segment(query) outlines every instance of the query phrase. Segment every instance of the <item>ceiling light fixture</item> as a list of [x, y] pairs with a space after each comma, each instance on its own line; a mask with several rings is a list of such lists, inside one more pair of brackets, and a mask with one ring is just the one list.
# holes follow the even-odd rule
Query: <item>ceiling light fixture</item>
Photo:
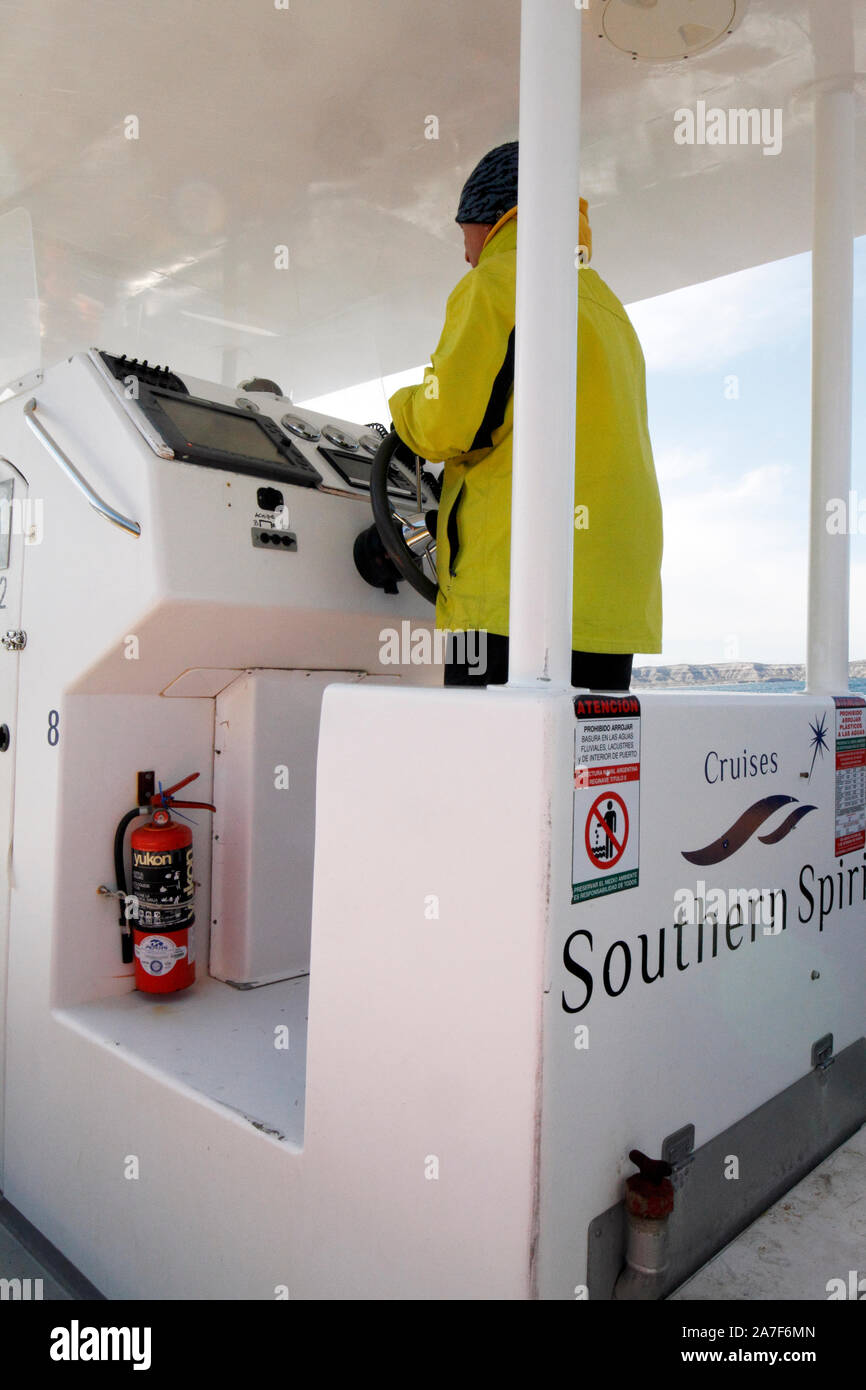
[[651, 62], [673, 62], [703, 54], [723, 41], [742, 20], [749, 0], [605, 0], [599, 37], [604, 37], [616, 48], [633, 59]]

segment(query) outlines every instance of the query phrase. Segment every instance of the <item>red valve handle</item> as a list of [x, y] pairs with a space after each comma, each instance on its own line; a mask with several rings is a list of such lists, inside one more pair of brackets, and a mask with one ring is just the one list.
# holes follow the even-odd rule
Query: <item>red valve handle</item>
[[629, 1152], [629, 1158], [639, 1169], [641, 1177], [655, 1184], [659, 1184], [665, 1179], [670, 1177], [673, 1171], [671, 1165], [663, 1160], [653, 1160], [642, 1152], [635, 1149]]
[[213, 804], [195, 801], [175, 800], [172, 794], [196, 779], [201, 775], [197, 772], [186, 777], [170, 788], [155, 792], [151, 797], [151, 806], [168, 809], [172, 806], [177, 807], [207, 809], [215, 813], [216, 808]]
[[664, 1160], [653, 1160], [637, 1149], [629, 1152], [629, 1159], [637, 1165], [640, 1171], [626, 1179], [626, 1208], [633, 1216], [653, 1220], [661, 1220], [670, 1215], [674, 1205], [674, 1190], [670, 1178], [672, 1166]]

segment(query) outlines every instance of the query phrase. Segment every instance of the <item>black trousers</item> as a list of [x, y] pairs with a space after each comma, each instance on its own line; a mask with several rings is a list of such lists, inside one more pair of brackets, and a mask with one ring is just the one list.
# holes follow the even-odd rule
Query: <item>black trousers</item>
[[[485, 686], [507, 683], [509, 638], [481, 630], [447, 635], [444, 686]], [[603, 654], [572, 651], [571, 686], [614, 691], [629, 691], [634, 654]]]

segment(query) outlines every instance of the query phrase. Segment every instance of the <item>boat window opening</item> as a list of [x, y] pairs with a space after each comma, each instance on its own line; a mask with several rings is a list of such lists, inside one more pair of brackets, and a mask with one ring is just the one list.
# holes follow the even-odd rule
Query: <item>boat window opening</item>
[[10, 543], [13, 526], [13, 501], [14, 479], [0, 479], [0, 570], [7, 570], [9, 563]]

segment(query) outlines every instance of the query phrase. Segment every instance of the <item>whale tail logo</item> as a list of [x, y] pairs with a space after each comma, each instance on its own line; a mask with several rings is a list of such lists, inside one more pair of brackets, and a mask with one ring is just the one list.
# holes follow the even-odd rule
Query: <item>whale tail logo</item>
[[[758, 800], [745, 810], [735, 822], [714, 841], [702, 848], [694, 851], [681, 851], [684, 858], [695, 865], [708, 866], [717, 864], [729, 858], [751, 839], [765, 822], [781, 807], [797, 800], [792, 796], [776, 794]], [[804, 816], [818, 808], [813, 805], [798, 805], [787, 816], [779, 826], [767, 834], [758, 836], [761, 843], [776, 844], [787, 836]]]

